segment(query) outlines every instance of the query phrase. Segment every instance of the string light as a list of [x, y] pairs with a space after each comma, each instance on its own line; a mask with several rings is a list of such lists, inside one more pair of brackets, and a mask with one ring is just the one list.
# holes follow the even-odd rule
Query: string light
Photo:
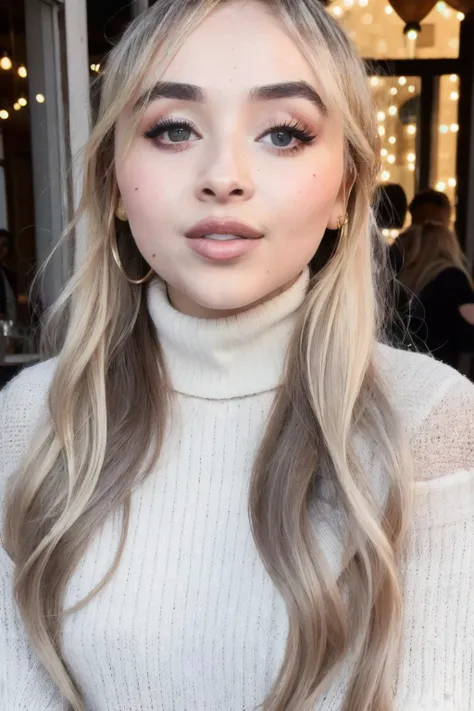
[[409, 163], [413, 163], [416, 161], [416, 157], [415, 153], [409, 153], [407, 156], [407, 160]]
[[372, 78], [371, 76], [370, 82], [371, 86], [375, 87], [379, 85], [379, 78], [375, 76], [373, 76]]
[[0, 109], [0, 119], [5, 120], [7, 120], [9, 117], [9, 113], [6, 109], [2, 109], [1, 111]]
[[332, 10], [333, 13], [336, 17], [340, 17], [344, 14], [343, 9], [339, 6], [335, 6]]
[[382, 157], [386, 157], [388, 154], [388, 150], [384, 148], [382, 149], [381, 149], [380, 153]]
[[402, 77], [404, 76], [400, 77], [398, 82], [400, 86], [405, 86], [407, 84], [407, 80], [406, 77]]
[[454, 178], [450, 178], [449, 177], [448, 182], [449, 187], [453, 188], [456, 187], [457, 183], [457, 180]]
[[395, 136], [390, 136], [388, 140], [389, 144], [393, 145], [395, 144], [397, 139], [396, 138]]
[[464, 21], [465, 17], [465, 14], [462, 12], [458, 12], [457, 14], [457, 18], [460, 22]]
[[388, 112], [391, 116], [395, 116], [397, 113], [397, 107], [393, 105], [389, 107]]
[[454, 74], [450, 75], [450, 81], [454, 83], [457, 83], [458, 79], [458, 75]]
[[390, 172], [386, 170], [384, 170], [381, 175], [381, 177], [382, 181], [387, 182], [390, 178]]
[[390, 230], [390, 236], [392, 239], [396, 239], [397, 238], [399, 234], [399, 230], [395, 229], [391, 229], [393, 230]]
[[459, 131], [459, 125], [456, 123], [454, 123], [450, 125], [450, 128], [451, 132], [456, 133]]
[[12, 69], [13, 64], [7, 52], [4, 52], [0, 60], [0, 68], [5, 71], [8, 71]]
[[443, 192], [446, 188], [446, 183], [443, 181], [438, 181], [436, 184], [436, 190]]
[[26, 107], [28, 102], [27, 103], [27, 99], [23, 96], [18, 99], [18, 104], [22, 107]]
[[368, 3], [368, 0], [358, 0], [358, 3], [360, 7], [367, 7]]
[[17, 111], [21, 110], [22, 107], [21, 106], [18, 102], [14, 102], [16, 103], [13, 105], [14, 110]]
[[354, 0], [344, 0], [344, 5], [347, 7], [352, 7], [354, 4]]
[[386, 116], [384, 112], [383, 111], [379, 111], [377, 114], [377, 120], [381, 122], [385, 120]]
[[396, 87], [392, 87], [390, 90], [390, 95], [394, 96], [398, 94], [398, 89]]
[[388, 229], [383, 229], [382, 232], [383, 237], [388, 238], [390, 235], [390, 230]]
[[452, 91], [450, 95], [450, 99], [453, 101], [457, 101], [459, 98], [459, 93], [456, 91]]
[[385, 7], [385, 12], [388, 16], [389, 15], [393, 14], [393, 9], [390, 4]]
[[447, 134], [449, 130], [448, 126], [445, 124], [441, 124], [439, 127], [439, 132], [442, 134]]
[[391, 164], [393, 164], [396, 162], [396, 158], [394, 154], [389, 154], [387, 157], [387, 162]]
[[43, 94], [37, 94], [36, 97], [35, 96], [37, 102], [41, 104], [45, 102], [45, 98]]
[[437, 2], [436, 7], [438, 11], [438, 12], [443, 13], [447, 8], [446, 2], [443, 1], [443, 0], [439, 0], [441, 1]]
[[20, 66], [18, 69], [18, 74], [21, 78], [25, 78], [29, 75], [25, 66]]
[[409, 163], [408, 166], [408, 168], [410, 172], [414, 172], [415, 170], [415, 163]]
[[407, 38], [411, 41], [416, 41], [416, 40], [418, 37], [418, 31], [414, 29], [410, 29], [407, 34]]
[[378, 133], [380, 137], [383, 137], [385, 135], [386, 131], [385, 127], [383, 126], [379, 126], [378, 129]]
[[416, 134], [416, 125], [412, 124], [411, 124], [407, 126], [407, 133], [412, 136]]

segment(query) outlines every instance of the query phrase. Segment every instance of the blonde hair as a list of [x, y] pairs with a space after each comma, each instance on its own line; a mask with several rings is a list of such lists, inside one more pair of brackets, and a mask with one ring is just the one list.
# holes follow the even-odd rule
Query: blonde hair
[[[343, 708], [347, 711], [390, 711], [400, 628], [401, 595], [398, 574], [398, 558], [405, 524], [410, 460], [397, 419], [385, 395], [374, 362], [374, 343], [382, 327], [378, 259], [373, 258], [381, 243], [375, 231], [370, 206], [378, 168], [375, 116], [363, 66], [345, 35], [317, 0], [261, 0], [261, 4], [280, 19], [315, 69], [330, 109], [339, 110], [344, 118], [347, 174], [354, 183], [347, 206], [349, 221], [328, 264], [313, 278], [289, 352], [283, 388], [279, 389], [251, 478], [249, 509], [255, 543], [271, 577], [288, 605], [289, 631], [285, 656], [277, 680], [262, 706], [265, 711], [310, 711], [350, 651], [356, 661]], [[85, 711], [84, 700], [61, 656], [60, 634], [66, 584], [95, 531], [114, 510], [123, 512], [123, 532], [115, 562], [102, 586], [111, 580], [126, 537], [131, 492], [152, 471], [158, 456], [172, 397], [158, 338], [147, 311], [144, 287], [130, 286], [113, 262], [109, 243], [118, 225], [114, 217], [118, 194], [114, 171], [114, 124], [152, 64], [163, 72], [187, 35], [213, 10], [227, 0], [158, 0], [147, 13], [136, 20], [110, 54], [103, 79], [100, 107], [86, 155], [83, 201], [76, 221], [86, 214], [89, 226], [86, 254], [53, 310], [48, 322], [49, 338], [45, 355], [59, 355], [49, 398], [50, 419], [42, 427], [9, 491], [5, 529], [6, 546], [16, 564], [16, 597], [31, 644], [74, 711]], [[330, 482], [348, 533], [344, 573], [338, 579], [329, 571], [312, 530], [309, 509], [320, 481]], [[387, 499], [381, 503], [356, 452], [357, 436], [377, 444], [388, 485]], [[117, 235], [124, 265], [129, 276], [141, 276], [146, 268], [128, 232]], [[136, 446], [122, 448], [128, 440]]]
[[450, 268], [455, 267], [464, 272], [474, 289], [474, 284], [469, 270], [467, 260], [463, 253], [456, 234], [442, 223], [428, 221], [420, 225], [413, 225], [399, 237], [403, 256], [403, 266], [398, 278], [400, 282], [414, 293], [418, 294], [444, 270]]

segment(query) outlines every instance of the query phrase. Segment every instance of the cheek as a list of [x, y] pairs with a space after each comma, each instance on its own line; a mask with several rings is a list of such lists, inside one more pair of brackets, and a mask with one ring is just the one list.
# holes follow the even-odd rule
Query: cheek
[[117, 181], [129, 218], [131, 226], [139, 228], [148, 227], [152, 224], [156, 225], [168, 221], [172, 216], [177, 214], [177, 206], [182, 202], [186, 188], [182, 169], [171, 161], [161, 159], [151, 151], [138, 151], [123, 163], [117, 171]]
[[[282, 228], [296, 230], [303, 236], [309, 231], [313, 233], [318, 232], [322, 235], [327, 226], [332, 211], [340, 193], [343, 173], [342, 166], [327, 166], [320, 164], [315, 167], [314, 163], [309, 166], [303, 166], [301, 170], [292, 172], [291, 177], [286, 177], [280, 184], [276, 184], [272, 199], [275, 205], [275, 213]], [[275, 181], [275, 177], [269, 179]]]

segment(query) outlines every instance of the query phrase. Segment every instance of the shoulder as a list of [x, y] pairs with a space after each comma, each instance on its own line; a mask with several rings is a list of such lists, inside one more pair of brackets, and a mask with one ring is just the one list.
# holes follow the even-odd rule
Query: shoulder
[[460, 268], [456, 266], [452, 266], [441, 271], [431, 283], [436, 285], [445, 289], [458, 289], [468, 290], [472, 294], [472, 289], [467, 274]]
[[42, 418], [47, 416], [48, 408], [48, 394], [56, 369], [57, 359], [51, 359], [25, 369], [15, 378], [6, 385], [0, 392], [0, 478], [7, 476], [17, 467], [36, 429]]
[[461, 471], [474, 470], [474, 385], [457, 371], [427, 355], [404, 351], [377, 344], [375, 355], [376, 368], [388, 398], [400, 418], [411, 445], [415, 461], [415, 478], [420, 479], [430, 479]]

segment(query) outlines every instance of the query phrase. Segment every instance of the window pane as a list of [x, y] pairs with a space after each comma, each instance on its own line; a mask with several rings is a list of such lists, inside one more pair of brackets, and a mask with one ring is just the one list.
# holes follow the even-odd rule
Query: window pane
[[369, 79], [377, 107], [377, 119], [381, 153], [382, 168], [380, 178], [381, 183], [396, 183], [401, 185], [406, 193], [409, 202], [415, 194], [416, 150], [417, 134], [419, 123], [421, 81], [419, 77], [373, 77]]
[[435, 157], [433, 168], [433, 180], [435, 188], [447, 194], [454, 207], [456, 200], [456, 172], [457, 150], [457, 133], [459, 129], [458, 120], [459, 94], [459, 77], [454, 75], [440, 77], [438, 108], [438, 121]]
[[406, 37], [403, 32], [405, 24], [386, 0], [333, 0], [329, 7], [329, 12], [339, 20], [355, 43], [361, 55], [365, 58], [383, 59], [430, 58], [458, 58], [459, 46], [460, 22], [463, 17], [462, 13], [458, 13], [444, 2], [439, 2], [422, 23], [422, 29], [415, 46]]

